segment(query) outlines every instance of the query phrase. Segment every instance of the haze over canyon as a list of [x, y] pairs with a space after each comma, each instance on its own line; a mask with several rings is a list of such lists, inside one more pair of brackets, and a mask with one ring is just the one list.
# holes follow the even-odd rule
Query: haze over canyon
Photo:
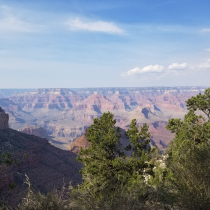
[[113, 113], [117, 122], [116, 125], [125, 130], [127, 130], [132, 119], [136, 118], [139, 127], [144, 123], [149, 124], [149, 130], [152, 134], [151, 143], [159, 147], [160, 150], [164, 150], [172, 139], [173, 135], [165, 129], [168, 120], [172, 118], [183, 118], [187, 111], [185, 101], [192, 96], [196, 96], [199, 92], [203, 93], [206, 87], [149, 87], [145, 88], [98, 88], [56, 89], [18, 90], [0, 89], [0, 105], [9, 115], [10, 120], [9, 124], [10, 128], [29, 134], [35, 135], [48, 138], [50, 143], [62, 149], [69, 149], [71, 145], [76, 139], [84, 134], [86, 129], [92, 123], [94, 118], [101, 116], [103, 112], [109, 111]]

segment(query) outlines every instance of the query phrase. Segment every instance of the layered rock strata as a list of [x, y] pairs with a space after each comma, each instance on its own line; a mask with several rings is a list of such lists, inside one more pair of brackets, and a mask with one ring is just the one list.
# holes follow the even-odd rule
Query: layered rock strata
[[[208, 87], [146, 87], [144, 88], [92, 88], [70, 89], [40, 89], [21, 94], [17, 94], [5, 99], [0, 99], [0, 105], [10, 114], [10, 127], [17, 130], [29, 126], [31, 127], [36, 126], [42, 127], [47, 131], [47, 135], [51, 137], [50, 142], [54, 145], [63, 149], [68, 149], [71, 144], [80, 136], [84, 134], [86, 128], [93, 123], [93, 119], [101, 116], [103, 112], [111, 111], [117, 121], [116, 125], [122, 129], [127, 130], [132, 119], [137, 119], [138, 124], [146, 123], [150, 125], [154, 143], [162, 150], [166, 148], [171, 139], [163, 125], [171, 118], [183, 118], [187, 111], [186, 105], [185, 101], [189, 98], [203, 92]], [[161, 126], [152, 127], [157, 123]]]

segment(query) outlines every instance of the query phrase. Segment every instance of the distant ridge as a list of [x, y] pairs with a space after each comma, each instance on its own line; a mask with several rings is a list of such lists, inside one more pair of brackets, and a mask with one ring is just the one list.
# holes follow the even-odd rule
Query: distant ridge
[[24, 93], [29, 92], [35, 90], [33, 89], [0, 89], [0, 98], [5, 98], [13, 95], [19, 93]]
[[186, 90], [193, 89], [205, 89], [209, 87], [207, 86], [179, 86], [169, 87], [159, 86], [156, 86], [152, 87], [96, 87], [78, 88], [46, 88], [28, 89], [0, 89], [0, 98], [4, 98], [9, 97], [15, 94], [19, 94], [23, 93], [36, 91], [39, 90], [39, 91], [56, 90], [71, 91], [71, 90], [75, 92], [76, 93], [87, 91], [89, 91], [92, 93], [96, 92], [97, 90], [100, 94], [101, 93], [109, 91], [113, 92], [120, 91], [139, 91], [158, 90], [162, 91], [167, 90], [177, 90], [182, 89]]

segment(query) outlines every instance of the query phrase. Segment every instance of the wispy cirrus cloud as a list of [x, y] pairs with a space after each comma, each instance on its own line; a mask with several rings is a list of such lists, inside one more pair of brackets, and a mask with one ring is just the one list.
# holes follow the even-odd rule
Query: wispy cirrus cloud
[[70, 30], [82, 30], [87, 31], [100, 32], [112, 34], [123, 34], [124, 32], [122, 29], [115, 24], [111, 22], [97, 21], [84, 21], [79, 18], [70, 18], [66, 23], [67, 29]]
[[205, 49], [205, 51], [210, 52], [210, 48], [206, 48], [208, 49]]

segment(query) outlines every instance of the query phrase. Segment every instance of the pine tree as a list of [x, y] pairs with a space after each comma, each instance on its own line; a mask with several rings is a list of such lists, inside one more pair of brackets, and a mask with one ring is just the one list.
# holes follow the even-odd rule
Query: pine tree
[[[184, 120], [178, 119], [172, 119], [168, 121], [167, 129], [176, 134], [174, 139], [171, 142], [166, 152], [169, 157], [167, 161], [167, 166], [169, 170], [170, 177], [166, 181], [165, 185], [171, 187], [171, 192], [173, 192], [176, 203], [183, 209], [210, 209], [210, 180], [209, 176], [210, 172], [210, 124], [209, 120], [210, 108], [210, 89], [207, 89], [203, 95], [199, 94], [195, 97], [190, 98], [186, 101], [189, 112], [185, 116]], [[196, 115], [196, 113], [200, 113], [203, 115]]]
[[145, 124], [142, 126], [140, 132], [139, 132], [136, 119], [133, 119], [130, 125], [130, 129], [126, 132], [126, 136], [129, 138], [131, 145], [127, 146], [126, 150], [133, 150], [133, 154], [132, 157], [130, 157], [128, 162], [127, 163], [128, 167], [131, 168], [132, 174], [131, 178], [134, 183], [138, 178], [142, 179], [142, 175], [146, 175], [151, 174], [151, 170], [153, 166], [153, 165], [148, 162], [151, 160], [151, 156], [150, 151], [151, 150], [150, 145], [150, 140], [151, 134], [148, 132], [149, 126]]
[[199, 93], [198, 95], [194, 97], [194, 96], [192, 97], [186, 101], [188, 109], [188, 110], [192, 111], [196, 111], [198, 110], [202, 112], [203, 112], [204, 116], [205, 114], [207, 118], [206, 118], [209, 122], [210, 120], [210, 88], [209, 88], [205, 90], [204, 94]]
[[87, 135], [87, 140], [91, 145], [86, 149], [81, 149], [79, 156], [80, 156], [77, 160], [83, 163], [83, 167], [81, 171], [84, 181], [82, 185], [81, 184], [81, 189], [89, 190], [94, 197], [101, 197], [100, 193], [108, 188], [108, 190], [113, 190], [117, 184], [121, 184], [124, 180], [124, 176], [126, 172], [125, 167], [125, 155], [122, 150], [122, 146], [120, 142], [121, 133], [120, 135], [120, 129], [115, 127], [116, 120], [112, 118], [115, 116], [109, 112], [104, 114], [99, 118], [95, 118], [93, 123], [88, 130]]
[[[126, 150], [133, 150], [133, 157], [129, 157], [125, 154], [120, 141], [121, 134], [120, 129], [115, 127], [116, 121], [113, 114], [109, 112], [104, 114], [99, 118], [94, 119], [94, 122], [87, 131], [87, 140], [90, 144], [89, 148], [85, 149], [81, 149], [77, 160], [84, 164], [81, 171], [84, 181], [79, 187], [74, 189], [72, 195], [78, 199], [80, 203], [89, 201], [89, 203], [98, 201], [107, 203], [120, 193], [122, 189], [126, 191], [134, 186], [136, 188], [135, 184], [140, 182], [144, 184], [145, 175], [148, 172], [149, 162], [151, 158], [149, 154], [150, 150], [149, 141], [150, 143], [150, 134], [148, 131], [148, 126], [145, 124], [139, 133], [135, 119], [130, 123], [130, 128], [126, 133], [130, 140], [131, 145], [126, 148]], [[81, 200], [83, 196], [85, 199]]]

